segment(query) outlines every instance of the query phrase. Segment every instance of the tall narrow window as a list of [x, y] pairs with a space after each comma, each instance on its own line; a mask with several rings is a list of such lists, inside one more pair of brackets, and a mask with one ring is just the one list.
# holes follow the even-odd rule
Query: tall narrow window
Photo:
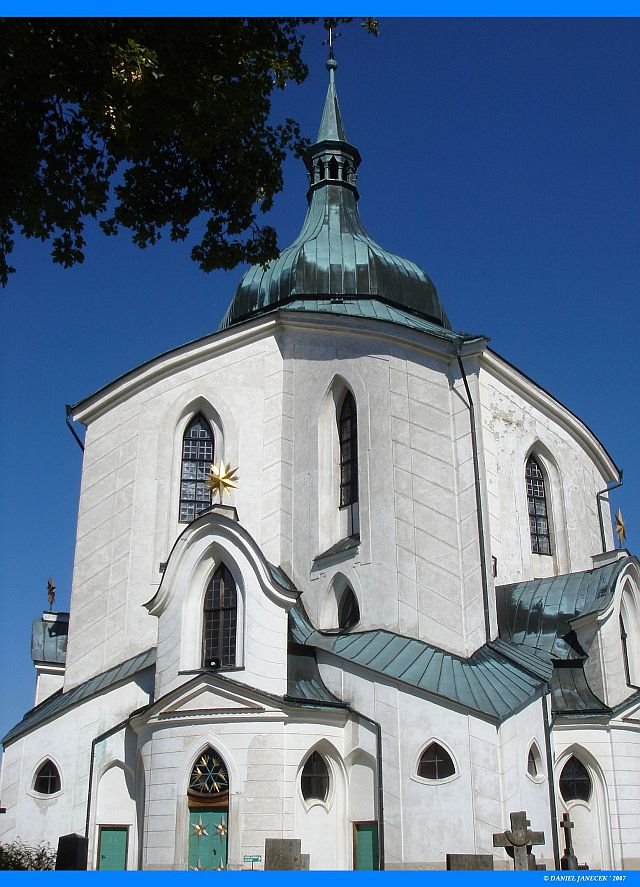
[[235, 666], [236, 656], [237, 594], [235, 582], [228, 568], [223, 563], [215, 573], [207, 588], [205, 595], [203, 613], [203, 668]]
[[625, 678], [627, 685], [632, 685], [629, 657], [629, 652], [627, 642], [627, 633], [622, 614], [619, 614], [619, 626], [625, 674]]
[[538, 554], [551, 555], [550, 535], [544, 477], [536, 458], [530, 457], [526, 465], [526, 481], [532, 552]]
[[202, 415], [198, 413], [187, 426], [183, 439], [182, 452], [180, 497], [180, 522], [190, 522], [211, 506], [211, 493], [206, 486], [209, 469], [214, 457], [214, 444], [213, 437], [209, 424]]
[[339, 450], [340, 456], [340, 494], [339, 499], [341, 508], [351, 505], [358, 502], [358, 471], [357, 448], [357, 422], [355, 401], [351, 392], [347, 392], [342, 403], [338, 417]]
[[329, 773], [327, 765], [321, 755], [315, 750], [309, 757], [304, 765], [301, 776], [301, 789], [304, 799], [308, 801], [315, 800], [326, 801], [329, 790]]

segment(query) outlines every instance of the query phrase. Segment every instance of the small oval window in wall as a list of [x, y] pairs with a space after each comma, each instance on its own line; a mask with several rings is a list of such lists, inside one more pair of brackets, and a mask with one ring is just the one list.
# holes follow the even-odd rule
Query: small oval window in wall
[[586, 768], [578, 758], [571, 756], [566, 763], [563, 768], [560, 775], [559, 784], [560, 792], [564, 801], [569, 802], [575, 800], [589, 801], [591, 794], [591, 779]]
[[543, 776], [542, 759], [538, 748], [535, 742], [533, 742], [529, 750], [527, 764], [527, 772], [530, 777], [535, 780], [540, 780]]
[[327, 765], [321, 755], [315, 750], [309, 757], [304, 765], [301, 776], [301, 790], [305, 801], [318, 800], [323, 802], [327, 800], [329, 789], [329, 773]]
[[61, 787], [60, 775], [58, 770], [51, 760], [47, 760], [41, 766], [36, 774], [33, 787], [35, 792], [45, 795], [51, 795], [60, 791]]
[[445, 779], [455, 774], [455, 766], [451, 757], [447, 751], [437, 742], [432, 742], [422, 754], [420, 758], [417, 771], [417, 775], [422, 778], [435, 781]]

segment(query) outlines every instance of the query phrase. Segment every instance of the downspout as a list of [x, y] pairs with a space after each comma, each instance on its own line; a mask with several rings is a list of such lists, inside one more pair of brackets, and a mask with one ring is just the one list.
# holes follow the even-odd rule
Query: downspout
[[[384, 838], [384, 803], [383, 780], [382, 737], [381, 725], [372, 718], [359, 712], [347, 703], [345, 703], [348, 710], [357, 716], [373, 725], [376, 733], [376, 756], [377, 774], [376, 813], [378, 841], [378, 870], [383, 871], [385, 867]], [[285, 695], [284, 699], [296, 703], [302, 702], [306, 705], [326, 706], [326, 702], [317, 702], [308, 699], [300, 700]]]
[[378, 870], [382, 871], [385, 870], [384, 827], [384, 803], [383, 780], [382, 739], [381, 724], [368, 716], [354, 710], [354, 713], [374, 726], [376, 733], [377, 784], [377, 798], [376, 809], [378, 840]]
[[623, 471], [621, 468], [619, 477], [619, 481], [614, 483], [596, 494], [598, 514], [601, 538], [602, 549], [602, 553], [607, 552], [606, 544], [604, 523], [602, 515], [602, 507], [601, 505], [603, 497], [613, 490], [623, 485]]
[[547, 683], [545, 692], [541, 698], [545, 739], [545, 745], [547, 765], [547, 776], [549, 796], [549, 803], [552, 826], [552, 843], [555, 867], [558, 871], [561, 868], [559, 843], [557, 830], [558, 820], [557, 802], [554, 785], [553, 762], [551, 743], [551, 724], [548, 720], [547, 713], [547, 698], [550, 697], [551, 689]]
[[457, 359], [467, 396], [470, 422], [475, 488], [476, 508], [479, 542], [483, 599], [485, 635], [487, 644], [491, 641], [489, 601], [489, 585], [487, 573], [487, 567], [485, 545], [485, 537], [482, 506], [478, 450], [475, 411], [473, 402], [461, 356], [460, 343], [456, 352]]
[[85, 838], [89, 839], [89, 831], [92, 794], [92, 786], [95, 756], [95, 750], [97, 743], [107, 738], [114, 733], [118, 732], [129, 724], [129, 718], [126, 719], [108, 730], [92, 739], [88, 785], [85, 826]]
[[81, 449], [84, 453], [84, 445], [80, 438], [73, 427], [71, 423], [72, 419], [72, 408], [68, 403], [66, 406], [66, 423], [73, 436]]

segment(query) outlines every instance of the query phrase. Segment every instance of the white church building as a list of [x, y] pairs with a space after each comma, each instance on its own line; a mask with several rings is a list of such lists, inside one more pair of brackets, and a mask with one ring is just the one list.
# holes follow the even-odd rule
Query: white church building
[[[245, 857], [264, 857], [268, 839], [298, 839], [311, 869], [441, 869], [449, 852], [492, 855], [496, 869], [513, 865], [492, 836], [509, 828], [510, 813], [523, 810], [545, 842], [533, 848], [539, 863], [559, 868], [564, 844], [558, 820], [569, 813], [577, 859], [595, 869], [640, 869], [640, 575], [638, 559], [615, 547], [606, 492], [621, 474], [598, 438], [568, 408], [488, 347], [487, 338], [453, 332], [432, 281], [411, 261], [391, 254], [369, 237], [359, 217], [356, 178], [361, 155], [345, 136], [335, 90], [335, 61], [330, 58], [328, 91], [318, 137], [305, 156], [310, 183], [306, 218], [298, 239], [266, 267], [254, 266], [243, 276], [219, 331], [148, 361], [74, 406], [73, 417], [86, 431], [70, 614], [46, 613], [34, 622], [32, 649], [37, 676], [36, 704], [3, 739], [0, 840], [56, 843], [61, 834], [87, 835], [89, 869], [246, 869]], [[212, 462], [238, 467], [238, 485], [223, 500], [206, 485]]]

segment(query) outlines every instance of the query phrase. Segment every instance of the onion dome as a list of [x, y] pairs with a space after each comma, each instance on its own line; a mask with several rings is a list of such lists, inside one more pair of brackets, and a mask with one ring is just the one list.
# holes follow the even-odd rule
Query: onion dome
[[398, 307], [446, 329], [451, 328], [434, 285], [428, 276], [412, 262], [388, 252], [371, 238], [362, 224], [358, 210], [357, 172], [361, 159], [358, 150], [347, 141], [339, 107], [335, 84], [336, 61], [332, 56], [327, 62], [329, 84], [317, 141], [306, 152], [304, 160], [309, 175], [308, 208], [302, 229], [297, 239], [265, 267], [261, 265], [252, 266], [243, 277], [221, 325], [224, 328], [275, 308], [295, 302], [297, 307], [308, 301], [356, 303], [360, 300], [374, 300]]

